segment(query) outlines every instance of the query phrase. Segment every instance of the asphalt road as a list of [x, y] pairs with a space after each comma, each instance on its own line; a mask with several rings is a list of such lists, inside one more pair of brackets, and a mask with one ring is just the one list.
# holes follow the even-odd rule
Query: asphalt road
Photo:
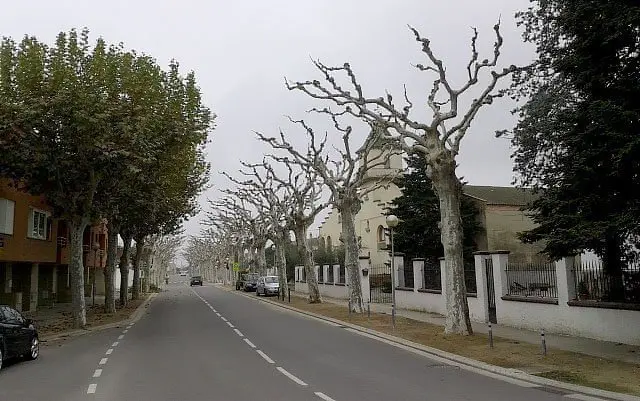
[[18, 362], [5, 367], [0, 374], [0, 400], [23, 401], [39, 400], [56, 401], [96, 400], [121, 401], [278, 400], [373, 401], [381, 400], [532, 401], [569, 400], [564, 396], [547, 389], [527, 387], [463, 370], [352, 332], [347, 329], [315, 320], [211, 286], [191, 288], [181, 283], [172, 285], [155, 299], [142, 319], [132, 326], [103, 331], [43, 347], [40, 359], [34, 362]]

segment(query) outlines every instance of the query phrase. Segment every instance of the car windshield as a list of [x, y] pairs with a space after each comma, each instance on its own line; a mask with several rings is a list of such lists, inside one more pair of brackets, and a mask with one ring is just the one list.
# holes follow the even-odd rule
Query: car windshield
[[195, 276], [191, 278], [194, 280], [201, 280], [201, 276]]
[[265, 277], [265, 283], [278, 283], [278, 278], [274, 276], [275, 277]]

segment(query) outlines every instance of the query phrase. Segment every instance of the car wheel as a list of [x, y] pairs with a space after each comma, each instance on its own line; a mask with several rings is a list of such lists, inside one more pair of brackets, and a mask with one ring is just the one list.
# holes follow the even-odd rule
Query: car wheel
[[37, 337], [33, 337], [31, 341], [30, 349], [29, 352], [26, 357], [27, 360], [34, 360], [38, 358], [39, 354], [39, 341]]

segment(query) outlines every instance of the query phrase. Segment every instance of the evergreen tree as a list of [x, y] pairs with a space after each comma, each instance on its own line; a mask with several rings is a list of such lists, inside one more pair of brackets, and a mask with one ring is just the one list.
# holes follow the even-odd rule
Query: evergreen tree
[[545, 240], [545, 253], [554, 259], [590, 249], [603, 258], [606, 271], [618, 280], [610, 294], [613, 299], [621, 295], [621, 269], [640, 233], [640, 204], [637, 194], [640, 188], [640, 61], [640, 3], [624, 0], [601, 1], [589, 0], [536, 0], [530, 10], [517, 14], [525, 29], [524, 40], [536, 45], [539, 59], [532, 67], [516, 78], [513, 89], [516, 97], [528, 97], [526, 104], [517, 110], [519, 121], [514, 131], [515, 161], [520, 184], [533, 187], [539, 196], [531, 205], [532, 217], [538, 226], [521, 237], [528, 242]]
[[[396, 180], [396, 184], [402, 190], [402, 195], [392, 201], [392, 205], [388, 210], [388, 214], [395, 214], [401, 221], [395, 230], [394, 239], [395, 251], [405, 253], [405, 258], [426, 258], [431, 262], [435, 262], [444, 255], [439, 227], [440, 219], [439, 200], [426, 173], [426, 163], [422, 155], [415, 155], [407, 158], [409, 173]], [[472, 199], [462, 196], [461, 209], [464, 238], [464, 248], [463, 253], [466, 260], [472, 260], [474, 251], [476, 250], [475, 237], [479, 232], [481, 227], [477, 217], [479, 212]]]

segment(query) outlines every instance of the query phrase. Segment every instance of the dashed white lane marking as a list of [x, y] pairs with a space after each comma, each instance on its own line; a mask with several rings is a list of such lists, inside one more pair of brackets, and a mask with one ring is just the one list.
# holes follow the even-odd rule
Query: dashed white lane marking
[[275, 362], [268, 356], [262, 351], [260, 350], [256, 350], [257, 353], [270, 364], [274, 364]]
[[125, 329], [125, 331], [124, 329], [122, 333], [125, 334], [128, 332], [128, 329]]
[[94, 378], [96, 378], [100, 377], [102, 373], [102, 369], [96, 369], [93, 375]]
[[97, 384], [90, 384], [87, 390], [87, 394], [94, 394], [96, 392]]
[[217, 310], [213, 308], [212, 309], [213, 312], [217, 313]]
[[219, 317], [221, 317], [221, 314], [217, 312], [216, 311], [216, 315]]
[[244, 337], [243, 333], [241, 333], [236, 327], [234, 330], [238, 336], [243, 337]]
[[225, 322], [229, 321], [224, 317], [221, 317], [221, 319]]
[[281, 367], [277, 367], [278, 372], [279, 371], [293, 381], [298, 384], [302, 386], [307, 386], [307, 383], [306, 383], [292, 374], [288, 372], [288, 371]]
[[226, 322], [229, 327], [234, 328], [235, 326], [230, 322], [228, 321]]
[[315, 392], [315, 395], [322, 399], [326, 401], [335, 401], [335, 400], [325, 394], [321, 392]]
[[117, 341], [113, 343], [112, 346], [113, 347], [117, 347], [119, 344], [119, 342]]
[[244, 340], [250, 347], [255, 349], [256, 347], [249, 339], [245, 338], [244, 339]]
[[102, 358], [99, 363], [99, 365], [105, 365], [107, 363], [108, 359], [109, 358]]
[[124, 335], [119, 335], [118, 338], [118, 340], [122, 340], [124, 337]]
[[570, 395], [565, 395], [565, 398], [567, 398], [585, 401], [605, 401], [604, 399], [590, 396], [581, 394], [568, 394]]
[[106, 355], [108, 355], [112, 354], [113, 350], [111, 347], [110, 350], [109, 348], [106, 352]]

